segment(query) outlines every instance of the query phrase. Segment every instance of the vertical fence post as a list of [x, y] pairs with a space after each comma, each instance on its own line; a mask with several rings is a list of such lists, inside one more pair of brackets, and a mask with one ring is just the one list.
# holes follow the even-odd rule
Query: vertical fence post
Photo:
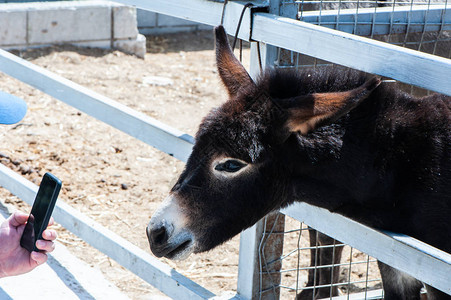
[[253, 226], [242, 232], [240, 238], [240, 244], [238, 272], [237, 293], [240, 297], [240, 299], [258, 299], [259, 293], [259, 281], [258, 254], [258, 247], [263, 231], [263, 221], [261, 220]]
[[281, 274], [279, 273], [282, 267], [281, 257], [283, 252], [283, 248], [285, 219], [284, 215], [277, 212], [268, 215], [253, 226], [242, 233], [240, 240], [240, 248], [237, 293], [242, 299], [279, 299], [280, 291]]
[[[281, 276], [280, 272], [282, 265], [280, 258], [283, 252], [283, 235], [285, 223], [285, 215], [278, 213], [273, 213], [264, 218], [252, 227], [242, 233], [240, 241], [240, 253], [237, 292], [239, 296], [245, 299], [279, 299]], [[276, 47], [261, 43], [254, 43], [251, 46], [250, 74], [252, 78], [257, 78], [260, 73], [260, 63], [263, 70], [270, 66], [274, 66], [277, 60], [278, 51]], [[281, 14], [281, 0], [269, 0], [269, 9], [270, 13]]]

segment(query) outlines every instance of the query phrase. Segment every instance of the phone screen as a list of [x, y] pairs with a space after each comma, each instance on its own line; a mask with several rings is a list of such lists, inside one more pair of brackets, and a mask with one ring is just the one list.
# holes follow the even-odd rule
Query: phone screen
[[61, 187], [61, 181], [53, 175], [49, 173], [46, 173], [42, 180], [37, 194], [28, 220], [21, 239], [21, 246], [30, 251], [37, 251], [35, 244], [36, 240], [42, 239], [42, 233], [47, 227], [55, 204]]

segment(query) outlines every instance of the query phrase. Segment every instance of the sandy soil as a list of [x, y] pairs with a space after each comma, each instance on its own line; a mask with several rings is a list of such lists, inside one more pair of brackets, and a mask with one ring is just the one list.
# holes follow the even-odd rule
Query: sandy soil
[[[62, 199], [91, 218], [145, 250], [149, 251], [144, 229], [153, 212], [169, 190], [171, 184], [183, 168], [183, 164], [175, 159], [52, 98], [4, 74], [0, 74], [0, 89], [23, 98], [27, 101], [29, 109], [26, 117], [20, 124], [13, 126], [3, 126], [0, 132], [0, 162], [12, 168], [37, 184], [44, 173], [50, 171], [63, 180]], [[226, 100], [226, 94], [219, 81], [214, 60], [212, 32], [203, 32], [148, 38], [148, 51], [144, 60], [115, 51], [69, 47], [56, 47], [17, 52], [21, 57], [86, 87], [192, 135], [196, 130], [201, 119], [210, 109]], [[182, 262], [164, 261], [185, 275], [217, 294], [236, 290], [236, 285], [239, 241], [238, 237], [205, 254], [194, 255]], [[73, 253], [99, 269], [125, 293], [133, 299], [149, 299], [158, 294], [152, 287], [85, 243], [59, 226], [59, 241], [66, 245]], [[0, 188], [0, 199], [28, 212], [30, 208], [5, 190]], [[283, 275], [291, 286], [296, 277], [288, 272]], [[298, 237], [285, 238], [295, 248]], [[294, 298], [294, 292], [286, 291], [282, 298]], [[302, 256], [302, 263], [307, 264], [309, 259], [306, 251]], [[299, 228], [299, 222], [290, 221], [288, 227]], [[362, 271], [355, 271], [356, 278], [362, 277]], [[249, 49], [244, 49], [245, 59], [249, 54]], [[352, 252], [355, 257], [362, 255]]]

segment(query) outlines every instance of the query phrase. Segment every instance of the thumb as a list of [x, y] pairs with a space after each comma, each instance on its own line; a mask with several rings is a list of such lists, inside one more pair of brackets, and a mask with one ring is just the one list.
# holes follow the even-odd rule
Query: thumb
[[28, 219], [28, 215], [20, 211], [15, 211], [8, 219], [8, 223], [13, 227], [17, 227], [21, 225], [25, 224]]

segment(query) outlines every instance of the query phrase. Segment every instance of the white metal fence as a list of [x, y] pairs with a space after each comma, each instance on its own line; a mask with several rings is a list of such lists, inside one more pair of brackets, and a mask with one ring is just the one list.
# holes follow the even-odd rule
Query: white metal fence
[[[239, 17], [243, 9], [245, 13], [238, 35], [241, 39], [260, 42], [251, 44], [251, 63], [250, 72], [253, 77], [260, 71], [257, 53], [258, 46], [264, 66], [280, 63], [280, 48], [360, 70], [388, 77], [433, 91], [451, 95], [451, 59], [404, 48], [357, 35], [362, 34], [373, 37], [401, 31], [419, 33], [421, 37], [434, 31], [439, 42], [448, 42], [442, 36], [451, 26], [451, 10], [446, 2], [432, 6], [429, 2], [421, 7], [412, 6], [360, 8], [340, 13], [330, 13], [322, 9], [312, 12], [303, 12], [300, 8], [306, 2], [296, 1], [255, 1], [253, 8], [245, 8], [243, 2], [229, 1], [225, 7], [223, 2], [200, 0], [180, 1], [176, 0], [119, 0], [124, 4], [133, 5], [139, 8], [211, 25], [219, 25], [224, 14], [224, 26], [228, 32], [235, 32]], [[297, 203], [280, 212], [308, 225], [383, 262], [401, 270], [451, 295], [451, 255], [411, 238], [399, 234], [377, 231], [325, 210], [302, 203]], [[151, 118], [1, 50], [0, 51], [0, 71], [18, 79], [58, 99], [183, 161], [190, 155], [193, 141], [191, 137]], [[200, 299], [213, 298], [214, 294], [160, 262], [147, 253], [86, 217], [60, 200], [54, 215], [56, 221], [148, 282], [175, 299]], [[261, 249], [264, 232], [273, 226], [263, 220], [241, 234], [237, 298], [247, 299], [264, 297], [259, 254]], [[0, 184], [30, 204], [37, 187], [4, 166], [0, 166]], [[282, 16], [300, 17], [305, 21], [299, 21]], [[347, 1], [334, 1], [339, 4]], [[406, 45], [410, 43], [405, 37]]]

